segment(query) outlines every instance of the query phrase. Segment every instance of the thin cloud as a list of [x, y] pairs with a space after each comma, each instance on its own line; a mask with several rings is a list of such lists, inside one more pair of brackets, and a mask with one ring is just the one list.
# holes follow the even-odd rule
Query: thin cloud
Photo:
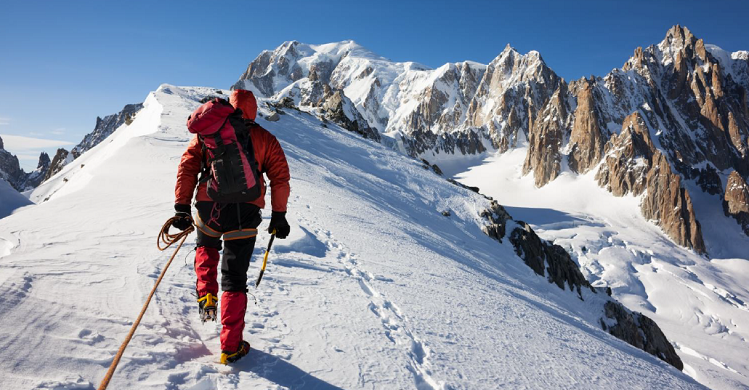
[[0, 126], [8, 125], [10, 122], [10, 118], [6, 117], [4, 117], [0, 116]]
[[50, 130], [50, 134], [57, 135], [61, 135], [65, 133], [66, 129], [67, 128], [58, 128], [51, 131]]
[[42, 149], [73, 145], [73, 142], [41, 138], [36, 138], [13, 135], [1, 135], [5, 145], [5, 149], [14, 153], [22, 153], [26, 151], [34, 151]]

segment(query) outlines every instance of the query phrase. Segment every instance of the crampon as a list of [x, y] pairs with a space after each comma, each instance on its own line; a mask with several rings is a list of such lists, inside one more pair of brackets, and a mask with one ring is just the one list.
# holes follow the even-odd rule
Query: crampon
[[243, 357], [247, 355], [250, 349], [250, 344], [246, 341], [242, 341], [239, 346], [236, 352], [232, 352], [222, 351], [220, 359], [220, 364], [228, 364], [233, 363], [237, 361]]
[[217, 317], [217, 297], [212, 294], [208, 293], [198, 299], [199, 309], [199, 314], [202, 322], [211, 321], [216, 321]]

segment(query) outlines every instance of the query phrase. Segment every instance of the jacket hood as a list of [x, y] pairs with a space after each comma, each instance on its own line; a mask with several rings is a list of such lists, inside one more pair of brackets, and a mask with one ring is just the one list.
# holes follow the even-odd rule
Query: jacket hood
[[233, 91], [230, 96], [229, 101], [235, 109], [240, 109], [242, 112], [243, 118], [252, 120], [254, 121], [256, 117], [257, 113], [257, 103], [254, 95], [251, 91], [238, 89]]

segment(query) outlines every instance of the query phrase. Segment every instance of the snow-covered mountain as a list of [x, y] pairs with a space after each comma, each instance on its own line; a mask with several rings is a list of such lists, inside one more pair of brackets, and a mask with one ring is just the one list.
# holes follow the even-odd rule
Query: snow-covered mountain
[[48, 180], [62, 170], [62, 168], [70, 163], [84, 153], [102, 142], [121, 126], [130, 124], [137, 113], [142, 107], [142, 103], [136, 104], [127, 104], [120, 112], [106, 116], [103, 119], [97, 116], [95, 127], [93, 131], [85, 136], [81, 142], [69, 151], [63, 148], [58, 149], [49, 166], [44, 175], [43, 181]]
[[103, 118], [97, 117], [95, 127], [93, 131], [85, 136], [82, 141], [70, 151], [76, 158], [88, 150], [101, 143], [104, 139], [108, 137], [118, 128], [124, 124], [129, 125], [133, 120], [138, 111], [144, 107], [141, 102], [136, 104], [128, 104], [118, 113], [106, 116]]
[[[215, 365], [219, 333], [216, 324], [201, 324], [196, 313], [192, 267], [177, 260], [170, 269], [114, 377], [112, 388], [399, 388], [440, 389], [514, 387], [535, 388], [703, 388], [677, 369], [682, 362], [654, 322], [630, 311], [587, 282], [565, 248], [543, 242], [528, 224], [512, 219], [502, 206], [433, 172], [431, 167], [304, 112], [272, 106], [261, 98], [259, 123], [275, 134], [286, 151], [292, 173], [289, 215], [293, 235], [275, 244], [263, 284], [252, 292], [259, 302], [248, 310], [246, 335], [254, 348], [249, 357], [229, 369]], [[0, 353], [4, 386], [11, 388], [87, 388], [99, 382], [168, 255], [154, 250], [152, 240], [171, 210], [177, 163], [190, 137], [185, 128], [186, 118], [214, 88], [183, 88], [164, 85], [147, 97], [143, 108], [129, 126], [123, 126], [35, 190], [31, 197], [37, 204], [0, 220], [0, 292], [6, 313], [0, 319]], [[190, 258], [194, 235], [178, 258]], [[690, 365], [691, 375], [717, 376]], [[646, 353], [616, 338], [611, 333], [653, 354]], [[269, 238], [261, 232], [258, 247]]]
[[[29, 192], [61, 171], [64, 166], [70, 163], [83, 153], [102, 142], [118, 128], [123, 125], [129, 125], [138, 111], [142, 108], [142, 104], [127, 104], [118, 114], [109, 115], [102, 119], [98, 117], [94, 130], [85, 136], [83, 140], [70, 151], [63, 148], [59, 148], [51, 160], [48, 154], [43, 151], [40, 155], [38, 165], [34, 171], [26, 173], [20, 166], [17, 157], [4, 149], [2, 140], [0, 137], [0, 180], [4, 181], [19, 192]], [[10, 203], [6, 203], [5, 207], [10, 214]], [[0, 213], [0, 217], [8, 214]], [[15, 198], [15, 195], [7, 195]]]
[[[693, 36], [688, 29], [677, 25], [670, 29], [662, 42], [636, 51], [623, 67], [603, 76], [567, 82], [547, 66], [538, 52], [519, 53], [508, 45], [488, 66], [469, 62], [447, 64], [435, 70], [412, 62], [399, 63], [387, 60], [350, 41], [320, 45], [287, 42], [273, 51], [263, 51], [248, 67], [233, 88], [247, 88], [275, 101], [284, 100], [308, 112], [318, 112], [332, 91], [340, 91], [341, 99], [353, 105], [346, 117], [385, 136], [382, 141], [410, 155], [423, 157], [438, 164], [489, 151], [505, 152], [518, 147], [527, 152], [522, 172], [533, 174], [537, 187], [546, 185], [567, 170], [581, 174], [591, 171], [598, 172], [599, 184], [619, 196], [630, 193], [646, 195], [641, 206], [643, 215], [658, 224], [675, 242], [704, 254], [706, 250], [702, 230], [691, 199], [694, 194], [683, 181], [696, 180], [701, 190], [723, 197], [730, 173], [736, 171], [745, 186], [749, 170], [749, 111], [746, 97], [749, 92], [749, 54], [744, 51], [728, 53]], [[627, 133], [635, 122], [642, 136], [612, 136]]]

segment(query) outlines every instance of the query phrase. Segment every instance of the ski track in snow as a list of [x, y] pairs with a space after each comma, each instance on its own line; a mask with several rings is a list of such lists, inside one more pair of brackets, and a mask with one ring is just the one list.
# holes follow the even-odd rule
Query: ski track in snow
[[[483, 197], [448, 183], [414, 161], [305, 114], [290, 110], [276, 123], [259, 121], [281, 140], [293, 173], [288, 219], [293, 231], [287, 239], [275, 242], [264, 279], [257, 289], [251, 286], [246, 322], [244, 337], [253, 345], [248, 357], [230, 366], [218, 365], [220, 324], [199, 322], [194, 291], [193, 256], [194, 234], [175, 258], [115, 373], [110, 388], [167, 389], [352, 389], [603, 388], [652, 388], [691, 389], [704, 388], [664, 362], [601, 331], [599, 321], [603, 297], [584, 291], [585, 302], [534, 274], [515, 254], [511, 244], [494, 242], [480, 231], [479, 212], [489, 204]], [[4, 389], [87, 389], [98, 385], [172, 250], [157, 252], [152, 245], [159, 227], [171, 214], [175, 170], [189, 137], [184, 128], [186, 116], [198, 106], [197, 100], [215, 89], [163, 86], [149, 96], [131, 126], [124, 126], [34, 192], [31, 198], [40, 203], [0, 220], [0, 302], [6, 310], [0, 320], [0, 370]], [[269, 235], [259, 232], [248, 281], [253, 284]], [[736, 363], [714, 356], [741, 373]], [[722, 267], [741, 267], [730, 262]]]

